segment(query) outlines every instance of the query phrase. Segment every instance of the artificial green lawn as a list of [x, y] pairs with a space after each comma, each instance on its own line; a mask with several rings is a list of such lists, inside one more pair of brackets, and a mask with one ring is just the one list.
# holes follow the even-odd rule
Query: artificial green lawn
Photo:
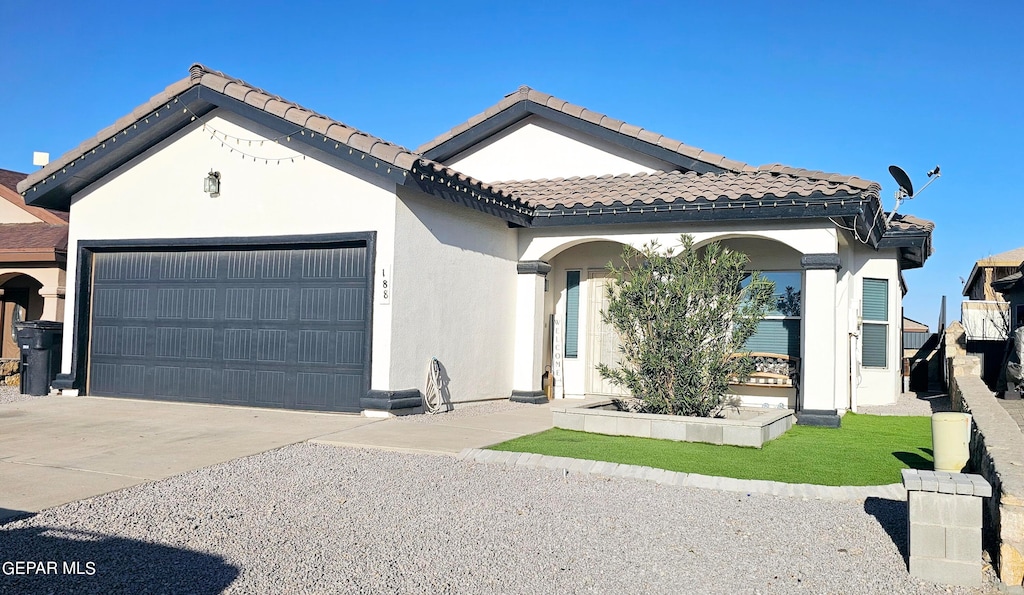
[[842, 418], [842, 428], [836, 429], [796, 425], [780, 437], [764, 445], [762, 449], [606, 435], [556, 429], [514, 439], [488, 448], [495, 450], [524, 452], [645, 466], [706, 475], [825, 485], [881, 485], [901, 482], [900, 470], [906, 468], [932, 469], [931, 430], [930, 417], [879, 416], [848, 413]]

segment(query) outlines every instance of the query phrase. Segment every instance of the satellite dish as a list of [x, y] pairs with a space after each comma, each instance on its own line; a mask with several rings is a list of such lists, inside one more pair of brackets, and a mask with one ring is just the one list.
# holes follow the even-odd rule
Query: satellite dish
[[896, 165], [890, 165], [888, 169], [891, 175], [904, 193], [907, 198], [914, 198], [914, 192], [912, 183], [909, 177], [905, 171]]
[[[901, 168], [895, 165], [890, 165], [888, 170], [899, 186], [899, 190], [895, 192], [895, 206], [889, 214], [885, 222], [887, 227], [896, 215], [898, 209], [904, 199], [911, 199], [915, 196], [912, 183], [906, 172]], [[929, 180], [920, 190], [922, 192], [933, 182], [940, 177], [940, 169], [938, 165], [935, 168], [927, 173]]]

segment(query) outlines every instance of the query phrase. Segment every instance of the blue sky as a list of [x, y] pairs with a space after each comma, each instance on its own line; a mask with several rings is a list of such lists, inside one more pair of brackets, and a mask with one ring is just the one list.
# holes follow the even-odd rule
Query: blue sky
[[906, 314], [935, 328], [941, 295], [948, 295], [951, 319], [959, 318], [960, 282], [976, 259], [1024, 245], [1014, 214], [1024, 196], [1016, 189], [1024, 153], [1024, 33], [1024, 2], [988, 1], [981, 10], [962, 2], [671, 2], [661, 3], [563, 2], [467, 3], [225, 2], [192, 3], [32, 2], [5, 0], [0, 5], [0, 65], [7, 88], [0, 96], [0, 168], [30, 172], [32, 150], [61, 155], [180, 78], [196, 60], [373, 134], [412, 148], [478, 113], [523, 84], [751, 165], [772, 162], [855, 175], [882, 183], [884, 206], [891, 209], [895, 187], [886, 166], [900, 164], [920, 188], [929, 169], [941, 163], [943, 177], [899, 210], [936, 221], [935, 254], [922, 269], [907, 272]]

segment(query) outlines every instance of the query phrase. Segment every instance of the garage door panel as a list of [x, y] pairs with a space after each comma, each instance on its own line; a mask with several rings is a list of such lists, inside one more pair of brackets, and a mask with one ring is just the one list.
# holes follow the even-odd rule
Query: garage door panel
[[283, 250], [236, 250], [135, 253], [96, 253], [94, 259], [88, 390], [93, 394], [324, 410], [359, 410], [358, 401], [368, 387], [368, 286], [365, 246]]

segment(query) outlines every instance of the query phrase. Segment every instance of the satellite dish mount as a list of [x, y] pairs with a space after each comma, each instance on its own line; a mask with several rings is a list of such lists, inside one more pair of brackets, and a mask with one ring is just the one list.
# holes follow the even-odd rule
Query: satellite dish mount
[[890, 165], [888, 169], [891, 175], [898, 184], [898, 188], [895, 194], [895, 205], [886, 220], [886, 226], [888, 226], [896, 214], [903, 201], [915, 198], [922, 192], [933, 182], [940, 177], [940, 166], [937, 165], [933, 170], [927, 172], [928, 182], [915, 194], [911, 180], [905, 171], [901, 168], [895, 165]]

